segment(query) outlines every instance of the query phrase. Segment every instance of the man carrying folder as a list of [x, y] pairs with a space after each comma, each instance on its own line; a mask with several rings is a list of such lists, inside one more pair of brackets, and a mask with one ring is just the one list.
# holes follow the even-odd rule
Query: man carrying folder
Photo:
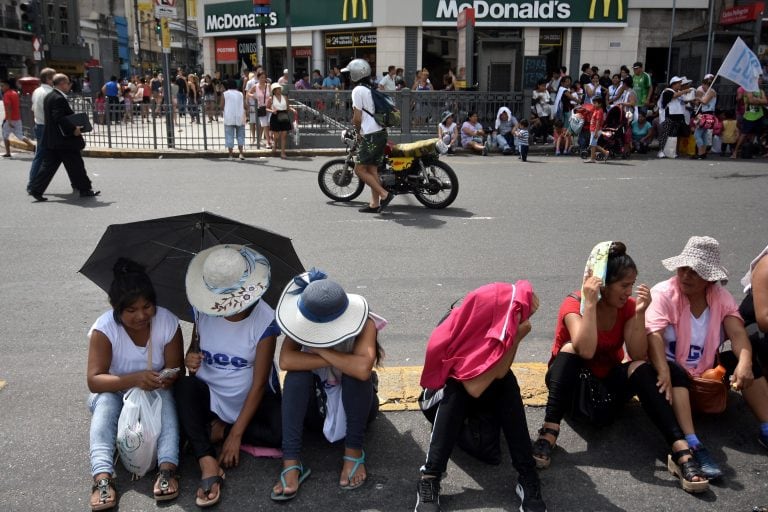
[[90, 180], [87, 175], [80, 151], [85, 147], [85, 142], [81, 134], [84, 126], [72, 124], [71, 117], [74, 113], [67, 99], [67, 95], [71, 87], [70, 79], [64, 74], [56, 74], [53, 79], [54, 90], [45, 97], [44, 104], [45, 130], [43, 140], [44, 150], [43, 163], [39, 172], [30, 185], [29, 193], [38, 201], [48, 201], [43, 195], [59, 167], [63, 163], [74, 188], [79, 190], [80, 197], [96, 197], [101, 191], [94, 191]]

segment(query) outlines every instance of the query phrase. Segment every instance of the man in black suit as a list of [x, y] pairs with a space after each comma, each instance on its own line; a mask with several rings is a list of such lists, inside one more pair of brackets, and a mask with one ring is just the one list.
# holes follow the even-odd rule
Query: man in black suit
[[96, 197], [101, 191], [94, 191], [90, 180], [87, 175], [80, 151], [85, 147], [85, 142], [81, 134], [81, 126], [76, 126], [67, 118], [74, 113], [67, 98], [71, 85], [69, 78], [64, 74], [56, 74], [53, 79], [54, 90], [46, 96], [44, 101], [45, 127], [43, 140], [44, 148], [43, 162], [39, 172], [30, 185], [29, 192], [37, 201], [47, 201], [43, 194], [50, 183], [59, 167], [63, 163], [74, 188], [79, 190], [80, 197]]

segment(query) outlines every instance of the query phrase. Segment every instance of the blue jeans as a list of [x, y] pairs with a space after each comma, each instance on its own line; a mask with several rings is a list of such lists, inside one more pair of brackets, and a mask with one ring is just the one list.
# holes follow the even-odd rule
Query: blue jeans
[[41, 167], [43, 159], [43, 151], [44, 153], [43, 145], [44, 125], [40, 124], [35, 124], [34, 131], [36, 146], [34, 157], [30, 168], [29, 179], [27, 186], [27, 190], [31, 190], [31, 183]]
[[[305, 422], [312, 428], [322, 431], [322, 420], [317, 413], [318, 407], [314, 390], [314, 374], [310, 371], [288, 371], [285, 377], [283, 389], [282, 423], [283, 429], [282, 447], [284, 460], [300, 460], [303, 432]], [[378, 405], [372, 379], [362, 381], [344, 374], [341, 381], [342, 391], [342, 402], [347, 420], [346, 436], [344, 443], [348, 449], [362, 449], [366, 425], [376, 416]]]
[[238, 146], [242, 148], [245, 144], [245, 125], [225, 125], [225, 147], [229, 149], [234, 147], [234, 141], [236, 137]]
[[[505, 151], [511, 147], [509, 141], [505, 135], [497, 134], [495, 140], [497, 145], [501, 151]], [[514, 138], [510, 135], [510, 139], [514, 142]]]
[[[88, 406], [92, 414], [90, 429], [90, 458], [93, 476], [103, 473], [113, 474], [118, 420], [122, 409], [124, 392], [106, 392], [104, 393], [92, 393], [88, 399]], [[162, 398], [161, 419], [162, 425], [157, 447], [158, 464], [167, 463], [178, 465], [179, 459], [179, 430], [174, 398], [171, 390], [162, 389], [158, 390]]]

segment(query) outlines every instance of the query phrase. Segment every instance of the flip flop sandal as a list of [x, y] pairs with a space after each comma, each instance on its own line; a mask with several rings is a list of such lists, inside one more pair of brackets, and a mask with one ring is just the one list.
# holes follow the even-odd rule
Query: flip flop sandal
[[[686, 449], [675, 452], [668, 456], [668, 469], [672, 475], [676, 476], [679, 480], [682, 488], [687, 492], [692, 493], [701, 493], [707, 491], [709, 487], [709, 483], [703, 474], [700, 467], [692, 455], [690, 449]], [[682, 463], [678, 462], [681, 457], [686, 455], [691, 455], [688, 461]], [[693, 481], [693, 478], [698, 476], [703, 479], [699, 481]]]
[[311, 474], [311, 469], [305, 469], [302, 464], [288, 466], [280, 472], [280, 482], [284, 490], [287, 486], [285, 476], [288, 472], [296, 470], [299, 471], [299, 475], [298, 486], [296, 490], [290, 493], [281, 492], [277, 493], [273, 490], [270, 495], [270, 498], [274, 501], [287, 501], [295, 498], [302, 484]]
[[207, 497], [211, 493], [213, 485], [218, 484], [219, 488], [215, 497], [211, 499], [201, 499], [200, 497], [196, 497], [195, 504], [201, 508], [206, 508], [214, 506], [220, 501], [221, 493], [225, 479], [225, 475], [223, 472], [218, 475], [202, 479], [201, 479], [199, 488], [203, 490], [203, 494]]
[[555, 442], [551, 443], [542, 437], [536, 440], [533, 445], [533, 459], [534, 457], [537, 469], [545, 469], [549, 467], [551, 460], [551, 454], [556, 444], [557, 437], [559, 436], [559, 430], [555, 430], [547, 427], [542, 427], [538, 432], [540, 436], [548, 434], [554, 436]]
[[117, 503], [117, 492], [114, 478], [101, 478], [95, 482], [91, 489], [91, 492], [99, 491], [99, 504], [91, 504], [91, 511], [99, 511], [111, 509], [115, 507]]
[[357, 458], [349, 456], [343, 456], [343, 460], [353, 462], [355, 463], [352, 469], [349, 473], [347, 477], [349, 482], [347, 485], [339, 484], [339, 487], [343, 490], [347, 491], [356, 489], [360, 487], [367, 481], [367, 477], [356, 484], [352, 484], [352, 479], [360, 466], [360, 465], [365, 463], [365, 453], [363, 449], [361, 456]]
[[[161, 494], [154, 492], [154, 499], [157, 501], [167, 501], [175, 499], [179, 496], [179, 490], [178, 479], [176, 475], [176, 471], [173, 469], [160, 469], [158, 473], [156, 482]], [[176, 490], [173, 492], [169, 492], [170, 486], [170, 480], [176, 480]]]

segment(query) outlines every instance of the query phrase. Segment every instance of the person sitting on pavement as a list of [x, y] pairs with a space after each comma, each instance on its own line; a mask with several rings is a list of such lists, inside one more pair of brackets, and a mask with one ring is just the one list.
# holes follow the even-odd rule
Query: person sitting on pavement
[[461, 130], [461, 144], [463, 148], [469, 149], [484, 156], [487, 156], [488, 151], [485, 139], [486, 134], [482, 126], [478, 121], [478, 113], [473, 111], [474, 112], [470, 112], [466, 120], [462, 125]]
[[502, 106], [497, 113], [495, 124], [495, 128], [492, 133], [493, 139], [504, 155], [513, 155], [515, 152], [514, 148], [515, 146], [513, 131], [518, 125], [518, 120], [512, 113], [509, 108]]
[[[189, 264], [186, 276], [187, 297], [193, 308], [195, 320], [193, 339], [184, 362], [190, 374], [177, 382], [175, 389], [179, 421], [201, 470], [201, 479], [196, 495], [196, 505], [202, 508], [213, 506], [220, 501], [225, 477], [224, 469], [238, 466], [240, 449], [243, 444], [276, 449], [281, 443], [281, 400], [279, 384], [273, 360], [277, 336], [280, 332], [274, 319], [274, 310], [260, 298], [270, 284], [270, 265], [267, 259], [255, 250], [239, 245], [217, 245], [198, 253]], [[217, 459], [214, 444], [223, 443], [220, 454]]]
[[[533, 443], [533, 456], [539, 469], [549, 467], [563, 417], [578, 401], [581, 380], [594, 382], [605, 390], [604, 401], [590, 413], [577, 408], [576, 416], [598, 425], [608, 424], [616, 418], [623, 404], [636, 394], [649, 417], [661, 432], [672, 449], [667, 466], [679, 480], [683, 489], [689, 492], [707, 491], [708, 483], [690, 452], [689, 447], [668, 401], [656, 388], [657, 375], [652, 366], [645, 361], [647, 354], [647, 339], [645, 333], [645, 311], [651, 303], [651, 293], [644, 283], [637, 288], [637, 299], [631, 297], [637, 274], [637, 268], [622, 242], [607, 241], [597, 244], [592, 251], [586, 265], [581, 293], [571, 293], [561, 304], [547, 373], [545, 379], [548, 392], [544, 421], [537, 440]], [[625, 362], [624, 346], [632, 362]]]
[[651, 123], [647, 121], [647, 116], [645, 112], [641, 110], [638, 114], [638, 117], [632, 121], [631, 125], [632, 141], [632, 148], [636, 153], [644, 154], [648, 152], [650, 144], [654, 137], [654, 133]]
[[[357, 489], [367, 481], [366, 454], [363, 448], [366, 426], [376, 417], [378, 410], [374, 366], [380, 362], [383, 353], [378, 341], [378, 333], [386, 324], [385, 320], [371, 312], [364, 296], [345, 293], [339, 284], [328, 279], [323, 272], [313, 269], [294, 278], [281, 295], [276, 312], [277, 323], [286, 335], [281, 348], [279, 364], [285, 372], [282, 415], [283, 435], [283, 468], [270, 496], [274, 501], [286, 501], [295, 497], [301, 485], [312, 472], [302, 463], [301, 454], [304, 426], [321, 431], [330, 443], [344, 439], [344, 452], [339, 487], [345, 491]], [[319, 414], [318, 389], [325, 391], [325, 417]]]
[[[646, 315], [650, 358], [659, 373], [659, 391], [665, 394], [671, 403], [686, 438], [705, 475], [711, 480], [722, 476], [723, 472], [696, 435], [691, 410], [690, 379], [720, 365], [724, 368], [734, 390], [741, 390], [744, 398], [760, 423], [759, 442], [768, 449], [768, 384], [758, 361], [753, 359], [751, 345], [734, 298], [720, 283], [727, 282], [727, 272], [720, 262], [720, 247], [718, 241], [709, 236], [693, 236], [688, 241], [681, 254], [661, 261], [664, 267], [676, 273], [673, 277], [652, 287], [653, 302]], [[732, 350], [718, 352], [725, 338], [730, 340]]]
[[448, 153], [451, 154], [453, 153], [458, 144], [458, 126], [454, 121], [454, 115], [449, 111], [444, 111], [441, 116], [441, 123], [438, 124], [438, 136], [447, 147], [448, 145]]
[[494, 283], [483, 286], [469, 293], [458, 307], [454, 308], [432, 333], [427, 346], [424, 366], [420, 382], [422, 387], [442, 394], [437, 407], [429, 446], [417, 485], [416, 512], [440, 511], [441, 480], [447, 469], [448, 460], [471, 408], [480, 408], [497, 419], [507, 441], [513, 466], [518, 473], [516, 492], [521, 501], [520, 511], [547, 511], [541, 495], [541, 485], [532, 454], [525, 412], [517, 380], [510, 368], [521, 341], [531, 330], [530, 318], [538, 309], [538, 299], [528, 281], [521, 280], [514, 283]]
[[125, 392], [134, 387], [147, 391], [157, 391], [162, 398], [160, 435], [157, 441], [157, 459], [159, 470], [153, 492], [156, 501], [164, 501], [176, 498], [180, 492], [176, 472], [179, 461], [179, 428], [171, 389], [177, 374], [163, 378], [159, 372], [165, 368], [180, 368], [183, 360], [183, 341], [178, 318], [166, 309], [157, 306], [155, 290], [143, 267], [133, 261], [121, 257], [114, 265], [114, 277], [108, 293], [111, 309], [100, 316], [90, 329], [87, 371], [87, 383], [91, 394], [87, 403], [92, 414], [90, 428], [90, 455], [91, 471], [94, 481], [90, 502], [91, 510], [113, 509], [117, 503], [114, 460], [118, 427]]
[[768, 366], [768, 257], [768, 245], [750, 264], [749, 269], [741, 281], [747, 295], [740, 306], [740, 313], [744, 319], [752, 345], [754, 354], [764, 368]]

